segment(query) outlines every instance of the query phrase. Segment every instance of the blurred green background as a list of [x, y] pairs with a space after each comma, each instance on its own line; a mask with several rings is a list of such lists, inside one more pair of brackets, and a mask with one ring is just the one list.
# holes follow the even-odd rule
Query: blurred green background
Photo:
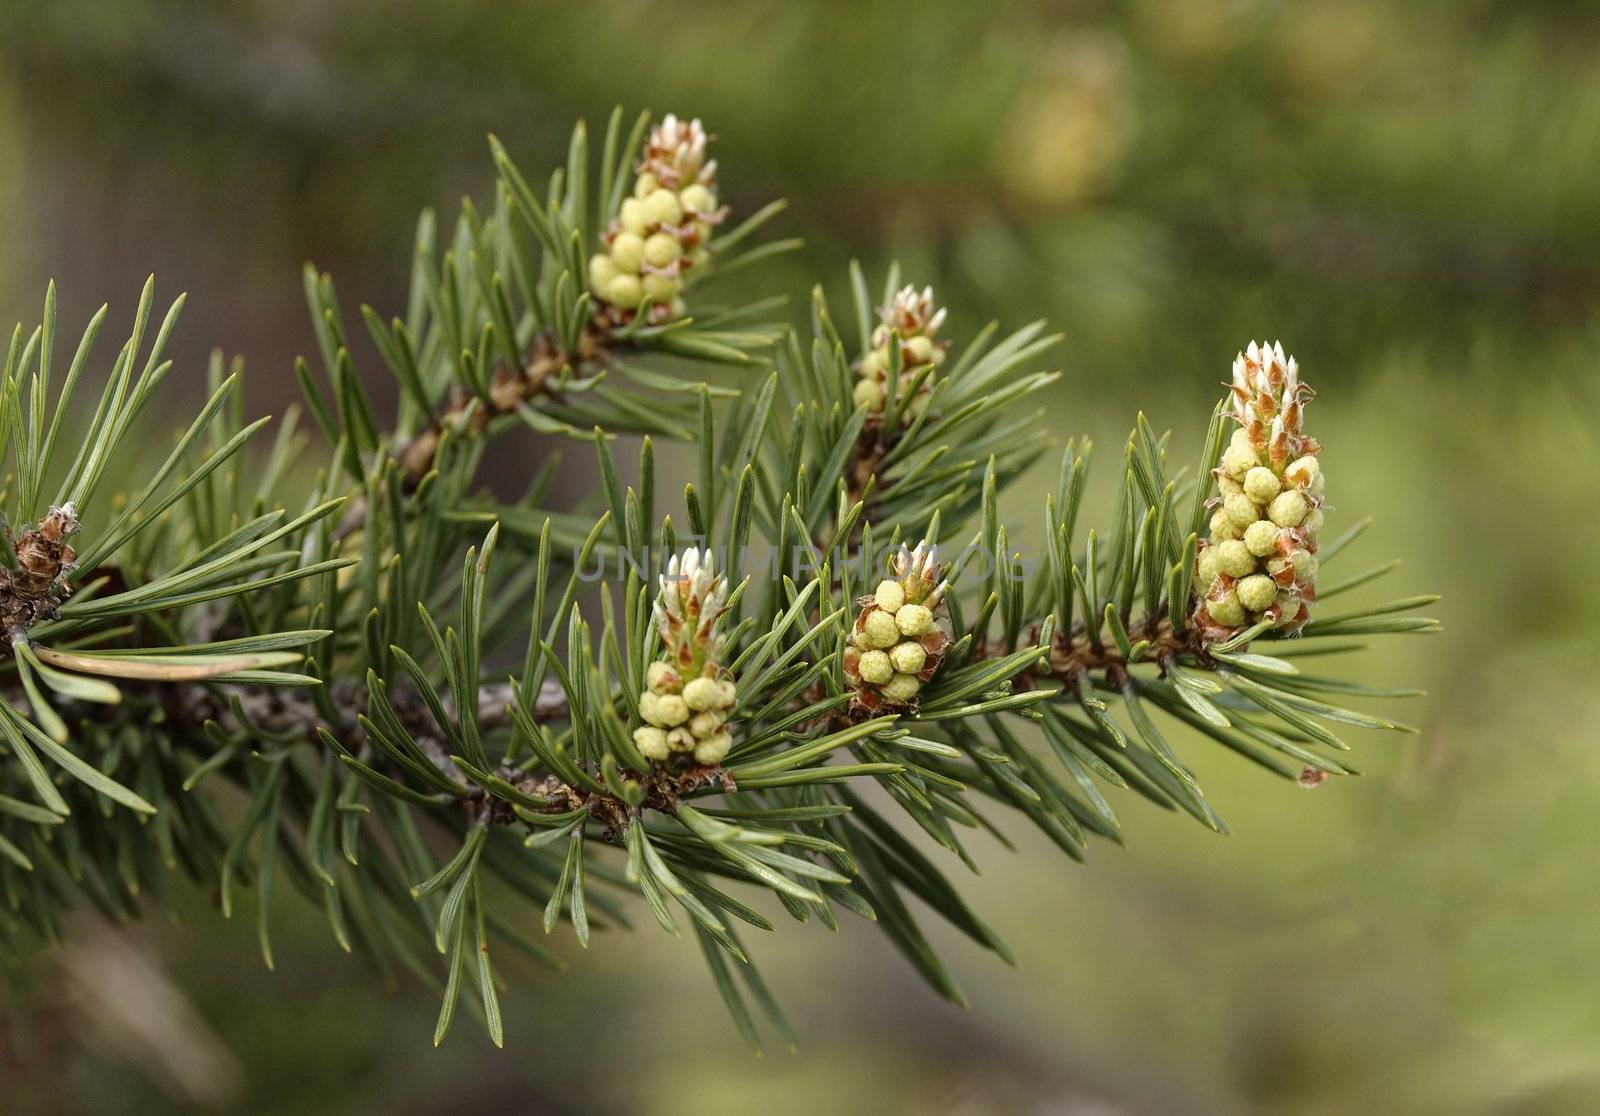
[[[870, 927], [787, 927], [758, 953], [803, 1037], [801, 1053], [747, 1057], [688, 944], [652, 932], [561, 946], [570, 974], [514, 973], [504, 1054], [462, 1025], [439, 1052], [428, 1047], [434, 1000], [414, 985], [388, 990], [331, 944], [316, 912], [284, 904], [276, 974], [261, 969], [250, 923], [224, 924], [197, 896], [188, 917], [115, 938], [86, 923], [69, 953], [33, 970], [0, 1009], [0, 1107], [9, 1112], [435, 1113], [479, 1105], [507, 1112], [1541, 1113], [1594, 1111], [1600, 1094], [1600, 843], [1595, 836], [1600, 606], [1590, 588], [1600, 486], [1600, 340], [1593, 329], [1600, 286], [1600, 8], [1571, 0], [1021, 2], [815, 3], [206, 0], [12, 0], [0, 6], [0, 319], [34, 318], [46, 277], [62, 283], [63, 321], [78, 322], [103, 298], [126, 313], [146, 272], [191, 295], [173, 355], [192, 386], [213, 343], [244, 353], [252, 408], [279, 412], [293, 394], [292, 356], [312, 350], [297, 273], [306, 258], [334, 272], [346, 305], [399, 306], [414, 212], [486, 192], [491, 129], [531, 168], [558, 158], [574, 117], [601, 121], [614, 103], [699, 115], [717, 135], [726, 197], [745, 213], [778, 193], [794, 203], [780, 224], [809, 246], [766, 270], [761, 283], [797, 298], [820, 276], [836, 291], [851, 255], [878, 267], [895, 255], [951, 307], [951, 336], [1046, 316], [1066, 333], [1047, 419], [1063, 438], [1086, 431], [1113, 450], [1139, 407], [1189, 455], [1233, 352], [1253, 337], [1281, 337], [1322, 393], [1310, 415], [1330, 476], [1331, 528], [1378, 516], [1349, 569], [1404, 556], [1385, 593], [1443, 591], [1441, 635], [1396, 639], [1352, 666], [1366, 677], [1430, 690], [1398, 712], [1422, 734], [1360, 738], [1362, 777], [1301, 792], [1192, 739], [1183, 748], [1234, 835], [1126, 803], [1127, 850], [1102, 845], [1078, 868], [1012, 823], [1018, 854], [988, 844], [969, 894], [1021, 956], [1017, 973], [941, 934], [973, 1004], [965, 1013], [935, 999]], [[1010, 501], [1031, 526], [1039, 486]]]

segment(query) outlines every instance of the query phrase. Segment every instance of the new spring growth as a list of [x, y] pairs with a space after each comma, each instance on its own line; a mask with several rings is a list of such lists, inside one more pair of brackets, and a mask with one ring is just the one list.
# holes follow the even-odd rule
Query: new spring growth
[[945, 358], [949, 342], [937, 339], [937, 335], [945, 317], [945, 310], [934, 306], [932, 288], [926, 286], [920, 293], [909, 284], [895, 295], [890, 305], [879, 309], [880, 323], [872, 333], [872, 347], [857, 364], [858, 381], [854, 390], [854, 402], [875, 414], [883, 412], [890, 403], [890, 376], [894, 350], [898, 351], [901, 366], [895, 387], [894, 401], [903, 400], [908, 392], [916, 392], [906, 405], [907, 414], [913, 418], [925, 408], [932, 385], [932, 374], [922, 375], [927, 366], [937, 367]]
[[721, 637], [717, 627], [726, 607], [727, 582], [713, 571], [712, 552], [690, 549], [669, 561], [654, 607], [654, 619], [664, 644], [662, 657], [650, 664], [646, 674], [646, 689], [639, 699], [639, 716], [647, 723], [634, 731], [633, 738], [643, 756], [658, 763], [691, 756], [698, 764], [716, 765], [726, 757], [733, 741], [725, 723], [737, 697], [735, 685], [720, 665]]
[[935, 547], [923, 541], [913, 550], [902, 546], [890, 563], [891, 576], [879, 582], [872, 595], [857, 599], [862, 607], [853, 630], [852, 642], [843, 655], [843, 670], [855, 693], [854, 706], [861, 711], [914, 705], [925, 683], [934, 678], [951, 638], [939, 625], [945, 614], [944, 600], [949, 583], [941, 582]]
[[1229, 414], [1238, 423], [1214, 473], [1219, 487], [1209, 528], [1196, 560], [1196, 620], [1207, 639], [1225, 639], [1244, 627], [1267, 621], [1286, 632], [1295, 633], [1308, 621], [1310, 604], [1315, 601], [1324, 481], [1318, 458], [1321, 446], [1303, 431], [1304, 407], [1314, 393], [1300, 381], [1296, 361], [1278, 345], [1252, 344], [1234, 360]]
[[706, 160], [708, 137], [699, 120], [684, 121], [669, 113], [651, 132], [636, 171], [633, 195], [625, 199], [603, 235], [604, 249], [589, 261], [589, 284], [596, 297], [627, 315], [648, 304], [651, 320], [666, 320], [684, 313], [681, 293], [690, 276], [703, 271], [709, 261], [708, 243], [715, 227], [726, 218], [727, 208], [718, 206], [715, 160]]

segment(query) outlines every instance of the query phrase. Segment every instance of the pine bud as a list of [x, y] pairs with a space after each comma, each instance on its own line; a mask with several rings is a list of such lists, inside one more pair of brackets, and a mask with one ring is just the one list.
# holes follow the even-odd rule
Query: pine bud
[[1237, 530], [1241, 532], [1260, 518], [1260, 510], [1252, 500], [1245, 493], [1241, 492], [1226, 497], [1223, 504], [1223, 509]]
[[[697, 677], [685, 684], [681, 694], [691, 710], [701, 711], [712, 709], [717, 705], [719, 696], [717, 683], [709, 678]], [[651, 664], [656, 666], [665, 664]]]
[[1226, 476], [1240, 482], [1250, 469], [1256, 465], [1258, 459], [1254, 451], [1248, 447], [1231, 444], [1224, 453], [1221, 462], [1221, 469]]
[[640, 695], [639, 706], [639, 713], [642, 719], [652, 725], [657, 725], [659, 715], [656, 710], [658, 700], [660, 695], [648, 691]]
[[883, 697], [889, 702], [895, 704], [907, 704], [920, 692], [922, 683], [914, 674], [897, 673], [882, 688]]
[[888, 682], [895, 672], [895, 668], [889, 654], [881, 650], [872, 650], [864, 653], [860, 658], [858, 666], [859, 673], [864, 680], [879, 685]]
[[643, 276], [642, 289], [645, 297], [657, 304], [670, 304], [680, 289], [680, 285], [676, 279], [659, 273], [654, 273]]
[[732, 736], [726, 730], [694, 745], [693, 755], [696, 762], [708, 766], [720, 764], [732, 748]]
[[1251, 468], [1243, 479], [1243, 492], [1255, 505], [1266, 505], [1271, 503], [1281, 490], [1279, 479], [1269, 468], [1258, 465]]
[[717, 206], [716, 195], [708, 188], [700, 183], [693, 183], [681, 191], [679, 199], [685, 211], [692, 214], [699, 215], [715, 213]]
[[1239, 602], [1246, 608], [1254, 612], [1261, 612], [1274, 603], [1277, 597], [1277, 586], [1272, 578], [1264, 574], [1252, 574], [1239, 580], [1236, 589]]
[[1304, 519], [1309, 510], [1307, 498], [1297, 490], [1292, 489], [1281, 493], [1271, 501], [1268, 511], [1268, 518], [1280, 527], [1289, 528], [1298, 526]]
[[655, 716], [654, 723], [662, 727], [674, 727], [682, 724], [688, 719], [689, 713], [688, 706], [681, 696], [674, 694], [658, 695], [654, 708]]
[[648, 299], [651, 321], [665, 321], [683, 312], [680, 296], [689, 277], [703, 271], [711, 260], [705, 246], [727, 214], [716, 202], [716, 163], [705, 158], [709, 138], [698, 120], [684, 121], [669, 113], [651, 132], [638, 165], [631, 196], [624, 199], [603, 234], [604, 250], [591, 261], [589, 272], [591, 292], [612, 308], [617, 321], [625, 321]]
[[857, 407], [863, 407], [872, 412], [882, 411], [886, 397], [886, 390], [883, 383], [875, 380], [863, 379], [858, 381], [852, 393], [852, 399]]
[[629, 233], [643, 237], [649, 230], [650, 224], [643, 200], [636, 198], [629, 198], [624, 200], [620, 208], [618, 220], [621, 229]]
[[917, 604], [909, 603], [902, 606], [896, 611], [894, 619], [900, 633], [907, 637], [918, 637], [928, 632], [933, 626], [932, 612], [927, 607]]
[[1267, 520], [1259, 520], [1247, 527], [1243, 535], [1243, 542], [1253, 556], [1260, 557], [1269, 555], [1276, 552], [1279, 530], [1276, 525]]
[[889, 648], [899, 641], [901, 633], [896, 623], [894, 614], [875, 609], [866, 615], [862, 628], [866, 633], [871, 646], [877, 648]]
[[1196, 620], [1207, 639], [1226, 639], [1243, 626], [1266, 621], [1285, 631], [1297, 631], [1307, 621], [1316, 590], [1318, 536], [1323, 523], [1324, 480], [1318, 456], [1320, 445], [1303, 430], [1304, 409], [1313, 392], [1300, 382], [1297, 362], [1278, 345], [1264, 346], [1253, 343], [1235, 358], [1230, 396], [1230, 415], [1237, 424], [1215, 470], [1219, 492], [1210, 521], [1209, 539], [1202, 545], [1195, 566]]
[[1236, 592], [1228, 589], [1221, 596], [1206, 601], [1205, 607], [1212, 620], [1218, 624], [1230, 628], [1242, 624], [1246, 616], [1244, 608]]
[[657, 226], [675, 226], [682, 220], [683, 209], [675, 193], [665, 188], [659, 188], [644, 199], [645, 212], [647, 219]]
[[907, 640], [896, 645], [889, 654], [894, 671], [903, 674], [919, 674], [927, 661], [927, 653], [920, 643]]
[[874, 599], [879, 609], [891, 613], [897, 612], [905, 603], [905, 592], [899, 583], [891, 579], [886, 579], [880, 583], [875, 592]]
[[633, 232], [622, 232], [613, 238], [610, 249], [610, 258], [620, 272], [631, 274], [638, 274], [643, 266], [645, 240]]
[[1240, 537], [1240, 531], [1234, 524], [1232, 519], [1224, 509], [1220, 507], [1213, 512], [1209, 525], [1211, 540], [1219, 542]]
[[[890, 305], [879, 309], [880, 325], [874, 330], [871, 340], [872, 346], [855, 365], [860, 380], [853, 397], [858, 406], [864, 406], [875, 415], [889, 407], [888, 381], [894, 353], [898, 353], [901, 366], [896, 388], [895, 403], [903, 400], [926, 366], [942, 364], [949, 343], [936, 339], [946, 311], [934, 308], [932, 287], [925, 287], [920, 293], [911, 285], [896, 293]], [[932, 388], [932, 379], [924, 377], [916, 390], [915, 400], [925, 401]], [[870, 382], [875, 389], [864, 391], [858, 386]]]
[[925, 543], [912, 550], [903, 546], [890, 563], [891, 576], [880, 582], [871, 595], [857, 599], [861, 608], [843, 662], [844, 675], [856, 692], [852, 708], [867, 714], [883, 707], [908, 706], [916, 700], [924, 683], [935, 675], [951, 639], [940, 627], [946, 587], [940, 580], [940, 568], [933, 548]]
[[589, 274], [591, 289], [596, 292], [607, 291], [619, 273], [617, 265], [608, 254], [601, 253], [593, 256], [589, 264]]
[[643, 259], [653, 267], [664, 268], [679, 259], [683, 253], [681, 243], [675, 238], [665, 232], [657, 232], [643, 242]]
[[634, 730], [633, 739], [641, 754], [652, 761], [662, 761], [668, 758], [669, 752], [666, 733], [663, 729], [652, 726], [645, 726]]
[[643, 298], [643, 287], [638, 276], [630, 274], [618, 274], [608, 286], [605, 296], [607, 300], [620, 307], [637, 307]]
[[1235, 539], [1222, 542], [1216, 548], [1218, 556], [1218, 567], [1221, 572], [1231, 577], [1237, 578], [1245, 576], [1256, 568], [1256, 562], [1247, 545], [1243, 541]]
[[657, 763], [668, 761], [672, 754], [693, 754], [697, 763], [717, 763], [732, 745], [726, 724], [728, 714], [738, 702], [734, 682], [721, 676], [719, 622], [726, 609], [726, 580], [715, 573], [710, 552], [692, 549], [672, 558], [662, 576], [653, 616], [663, 644], [662, 658], [646, 667], [646, 691], [640, 695], [638, 713], [648, 725], [635, 731], [634, 738], [643, 756]]

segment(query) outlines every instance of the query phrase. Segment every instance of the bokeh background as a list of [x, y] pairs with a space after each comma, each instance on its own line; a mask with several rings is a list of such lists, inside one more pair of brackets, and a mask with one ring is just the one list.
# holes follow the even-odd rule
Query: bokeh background
[[[1047, 421], [1114, 448], [1139, 407], [1188, 455], [1233, 352], [1251, 337], [1282, 337], [1322, 393], [1310, 416], [1326, 446], [1334, 529], [1372, 513], [1362, 564], [1404, 556], [1386, 592], [1442, 591], [1440, 635], [1396, 638], [1352, 666], [1370, 678], [1428, 689], [1402, 712], [1421, 735], [1359, 738], [1363, 776], [1304, 792], [1190, 739], [1183, 748], [1233, 832], [1228, 838], [1127, 801], [1127, 842], [1075, 867], [1014, 824], [1018, 853], [986, 845], [968, 893], [1017, 949], [1019, 973], [940, 934], [973, 1003], [965, 1012], [936, 1000], [869, 926], [785, 927], [758, 955], [803, 1036], [799, 1054], [746, 1055], [688, 944], [652, 933], [559, 943], [569, 974], [515, 973], [503, 1054], [463, 1023], [438, 1052], [428, 1046], [435, 1001], [417, 986], [388, 989], [329, 942], [317, 912], [283, 903], [275, 974], [261, 968], [249, 919], [226, 925], [198, 895], [184, 918], [114, 935], [85, 922], [76, 945], [25, 973], [0, 1004], [0, 1107], [9, 1112], [435, 1113], [474, 1108], [507, 1112], [1590, 1113], [1600, 1097], [1600, 862], [1595, 509], [1600, 492], [1600, 191], [1600, 10], [1572, 0], [1187, 0], [526, 3], [509, 0], [9, 0], [0, 6], [0, 319], [35, 318], [45, 278], [61, 282], [64, 322], [80, 322], [103, 298], [127, 313], [147, 272], [191, 295], [173, 355], [192, 387], [213, 344], [245, 355], [251, 407], [279, 413], [292, 396], [291, 358], [314, 348], [298, 292], [303, 260], [334, 271], [346, 305], [399, 306], [414, 213], [487, 190], [489, 130], [531, 167], [558, 159], [574, 117], [600, 122], [614, 103], [701, 115], [716, 133], [728, 200], [746, 212], [779, 193], [793, 202], [781, 225], [808, 245], [760, 276], [799, 304], [819, 276], [836, 291], [852, 255], [877, 268], [896, 255], [951, 306], [951, 335], [1046, 317], [1065, 332]], [[1039, 484], [1009, 505], [1032, 522]]]

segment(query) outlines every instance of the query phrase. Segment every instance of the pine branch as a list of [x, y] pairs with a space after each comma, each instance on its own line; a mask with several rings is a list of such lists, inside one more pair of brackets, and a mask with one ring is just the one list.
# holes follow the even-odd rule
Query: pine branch
[[[1105, 783], [1224, 828], [1181, 754], [1208, 739], [1307, 787], [1353, 770], [1343, 728], [1404, 728], [1346, 703], [1406, 693], [1303, 673], [1303, 658], [1350, 649], [1344, 637], [1431, 630], [1424, 596], [1328, 616], [1317, 601], [1386, 575], [1391, 563], [1328, 586], [1319, 573], [1360, 531], [1322, 543], [1322, 476], [1296, 364], [1276, 347], [1240, 353], [1231, 394], [1212, 414], [1198, 468], [1169, 475], [1166, 443], [1140, 418], [1124, 449], [1114, 524], [1077, 535], [1090, 449], [1070, 444], [1043, 510], [1043, 555], [1030, 571], [999, 511], [1001, 495], [1051, 442], [1028, 398], [1057, 379], [1029, 369], [1058, 341], [1041, 323], [952, 345], [933, 295], [890, 274], [876, 300], [856, 267], [844, 333], [818, 289], [806, 336], [768, 324], [772, 300], [707, 304], [705, 290], [792, 242], [753, 242], [778, 203], [733, 226], [700, 124], [615, 113], [595, 156], [580, 125], [567, 162], [538, 192], [495, 141], [496, 193], [487, 216], [468, 203], [443, 239], [431, 213], [419, 221], [404, 312], [360, 314], [401, 400], [383, 419], [353, 358], [332, 279], [308, 267], [305, 281], [322, 367], [296, 366], [318, 442], [289, 414], [265, 454], [252, 451], [232, 372], [213, 358], [208, 402], [159, 464], [141, 453], [137, 419], [170, 367], [159, 358], [179, 306], [148, 337], [154, 290], [148, 286], [70, 463], [59, 436], [106, 313], [95, 314], [64, 378], [55, 381], [55, 288], [37, 330], [13, 333], [0, 380], [0, 438], [14, 462], [0, 560], [0, 608], [10, 651], [0, 686], [0, 953], [59, 938], [61, 913], [76, 897], [130, 918], [180, 874], [217, 895], [224, 914], [253, 893], [264, 959], [281, 881], [322, 907], [338, 945], [435, 980], [444, 961], [438, 1043], [467, 991], [494, 1042], [503, 1042], [494, 958], [509, 945], [555, 967], [555, 955], [517, 929], [535, 909], [547, 934], [565, 923], [579, 941], [626, 921], [634, 899], [670, 934], [691, 925], [738, 1031], [755, 1046], [758, 1014], [793, 1041], [736, 928], [774, 929], [759, 901], [801, 920], [872, 919], [941, 995], [963, 1002], [906, 896], [1005, 960], [1011, 953], [945, 874], [944, 857], [977, 866], [962, 837], [1019, 816], [1080, 860], [1094, 837], [1121, 841]], [[588, 500], [551, 507], [555, 455], [510, 499], [479, 471], [488, 440], [520, 432], [564, 436], [595, 452]], [[656, 481], [655, 440], [696, 443], [699, 467], [670, 515]], [[625, 436], [638, 436], [637, 483], [625, 486], [617, 454]], [[213, 806], [222, 786], [247, 802], [237, 819]], [[328, 455], [313, 479], [295, 466], [318, 448]]]

